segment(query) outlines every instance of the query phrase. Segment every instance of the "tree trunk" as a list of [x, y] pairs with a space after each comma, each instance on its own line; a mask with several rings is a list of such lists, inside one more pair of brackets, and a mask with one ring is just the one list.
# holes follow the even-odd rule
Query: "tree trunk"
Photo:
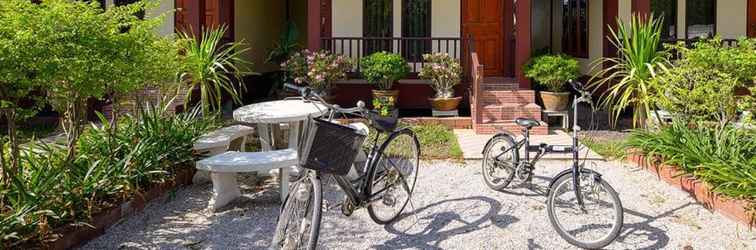
[[65, 121], [63, 122], [64, 130], [66, 131], [67, 139], [67, 150], [66, 163], [71, 164], [75, 158], [76, 154], [76, 145], [79, 138], [81, 132], [80, 119], [81, 105], [82, 101], [78, 97], [74, 97], [72, 101], [67, 105], [65, 115]]

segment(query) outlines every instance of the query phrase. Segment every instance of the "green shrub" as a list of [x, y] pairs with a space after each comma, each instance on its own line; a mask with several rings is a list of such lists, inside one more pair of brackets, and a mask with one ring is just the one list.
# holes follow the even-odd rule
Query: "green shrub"
[[21, 164], [25, 171], [14, 176], [12, 184], [6, 188], [0, 188], [1, 199], [0, 218], [0, 245], [13, 247], [25, 242], [38, 242], [46, 239], [53, 228], [69, 223], [87, 223], [93, 215], [107, 208], [120, 204], [120, 202], [144, 191], [153, 184], [171, 180], [173, 171], [178, 167], [185, 166], [193, 160], [192, 145], [198, 137], [214, 127], [215, 122], [202, 117], [198, 108], [191, 112], [174, 116], [165, 113], [163, 108], [151, 107], [137, 118], [127, 117], [120, 121], [120, 127], [114, 135], [104, 119], [102, 128], [94, 126], [84, 131], [77, 145], [79, 152], [72, 164], [65, 164], [66, 150], [58, 146], [43, 144], [31, 144], [22, 155]]
[[580, 72], [579, 64], [577, 60], [569, 56], [559, 54], [561, 55], [545, 55], [534, 58], [532, 60], [527, 66], [525, 70], [525, 75], [534, 80], [539, 84], [544, 86], [548, 91], [555, 92], [563, 92], [568, 80], [574, 80], [579, 76]]
[[651, 159], [659, 157], [666, 163], [679, 167], [686, 173], [690, 174], [712, 186], [715, 191], [730, 197], [756, 201], [756, 147], [756, 131], [731, 127], [726, 127], [719, 129], [703, 126], [690, 125], [682, 122], [675, 122], [672, 126], [666, 127], [657, 132], [643, 131], [634, 131], [628, 141], [628, 145], [641, 150]]
[[409, 67], [406, 61], [400, 55], [386, 52], [377, 52], [361, 60], [361, 71], [366, 80], [381, 90], [388, 90], [392, 88], [394, 82], [406, 76], [409, 72]]

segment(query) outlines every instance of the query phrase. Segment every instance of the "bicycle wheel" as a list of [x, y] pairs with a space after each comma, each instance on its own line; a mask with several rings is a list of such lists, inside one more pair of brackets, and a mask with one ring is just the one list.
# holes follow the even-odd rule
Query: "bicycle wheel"
[[488, 187], [495, 190], [500, 190], [506, 188], [512, 181], [516, 172], [517, 164], [519, 157], [519, 153], [512, 138], [506, 135], [497, 135], [490, 139], [486, 147], [483, 152], [482, 169], [483, 178]]
[[399, 131], [392, 133], [382, 145], [377, 153], [369, 172], [367, 188], [367, 193], [370, 194], [370, 203], [368, 206], [368, 212], [371, 218], [378, 224], [386, 224], [395, 220], [404, 209], [410, 200], [416, 183], [419, 165], [420, 147], [418, 140], [413, 132], [407, 128]]
[[571, 244], [583, 248], [593, 249], [602, 248], [613, 242], [620, 232], [623, 222], [623, 210], [621, 202], [617, 194], [613, 188], [593, 171], [585, 170], [580, 175], [580, 191], [584, 204], [582, 208], [577, 202], [572, 174], [565, 175], [556, 180], [549, 193], [548, 201], [548, 214], [551, 223], [561, 237]]
[[316, 172], [308, 170], [306, 174], [291, 185], [290, 191], [282, 205], [281, 212], [279, 216], [273, 241], [271, 245], [273, 249], [315, 249], [318, 240], [321, 218], [322, 190], [320, 178]]

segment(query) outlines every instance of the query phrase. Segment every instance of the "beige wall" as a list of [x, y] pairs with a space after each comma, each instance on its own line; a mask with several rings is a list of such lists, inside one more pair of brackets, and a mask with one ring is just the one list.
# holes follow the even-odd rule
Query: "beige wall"
[[279, 69], [278, 65], [264, 63], [269, 51], [273, 48], [284, 28], [285, 22], [285, 1], [251, 0], [235, 0], [235, 41], [245, 41], [250, 49], [245, 55], [247, 60], [253, 63], [252, 71], [259, 72], [267, 72]]
[[747, 35], [747, 0], [719, 0], [717, 3], [717, 26], [716, 31], [724, 38], [738, 38]]
[[[148, 12], [147, 16], [151, 17], [155, 17], [164, 14], [163, 20], [163, 24], [159, 27], [158, 31], [161, 35], [166, 36], [172, 36], [174, 33], [174, 11], [175, 7], [174, 4], [174, 0], [162, 0], [159, 7], [156, 9]], [[111, 2], [112, 0], [107, 1]]]

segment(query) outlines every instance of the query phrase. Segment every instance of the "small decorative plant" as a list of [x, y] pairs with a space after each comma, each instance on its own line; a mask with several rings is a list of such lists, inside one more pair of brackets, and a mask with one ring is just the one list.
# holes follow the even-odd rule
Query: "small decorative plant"
[[387, 96], [388, 97], [384, 97], [374, 98], [372, 102], [375, 111], [380, 115], [386, 117], [384, 116], [389, 116], [391, 113], [395, 108], [395, 101], [393, 97]]
[[536, 57], [532, 61], [527, 67], [525, 72], [526, 76], [534, 80], [539, 84], [544, 86], [549, 92], [563, 92], [566, 84], [568, 80], [577, 78], [579, 75], [579, 65], [577, 60], [569, 56], [563, 55], [547, 55]]
[[454, 92], [453, 87], [459, 84], [461, 81], [462, 68], [458, 60], [445, 53], [435, 53], [431, 54], [424, 54], [423, 58], [425, 62], [418, 76], [423, 79], [431, 80], [431, 85], [436, 93], [436, 98], [448, 99], [454, 97]]
[[409, 67], [404, 59], [400, 55], [386, 52], [377, 52], [361, 60], [362, 72], [363, 75], [367, 81], [375, 85], [378, 90], [388, 90], [392, 89], [393, 83], [398, 80], [406, 76], [409, 72]]
[[351, 61], [344, 56], [332, 54], [323, 50], [316, 52], [307, 50], [293, 54], [289, 60], [281, 64], [281, 67], [290, 74], [296, 84], [304, 85], [308, 85], [313, 88], [320, 91], [326, 91], [330, 89], [333, 82], [347, 78], [346, 72], [351, 69], [352, 65]]

